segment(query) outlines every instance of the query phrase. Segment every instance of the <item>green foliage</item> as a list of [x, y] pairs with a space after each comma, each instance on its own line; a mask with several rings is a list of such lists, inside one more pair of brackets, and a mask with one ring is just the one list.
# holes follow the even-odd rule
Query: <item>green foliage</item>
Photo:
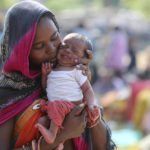
[[[80, 8], [90, 7], [97, 6], [97, 7], [101, 6], [101, 1], [103, 0], [41, 0], [41, 4], [43, 1], [43, 4], [47, 6], [50, 9], [55, 12], [60, 12], [65, 9], [69, 9]], [[0, 0], [0, 10], [6, 10], [11, 6], [17, 2], [21, 0]]]
[[14, 4], [20, 0], [0, 0], [0, 10], [4, 10], [7, 9]]
[[72, 8], [77, 7], [79, 6], [77, 6], [78, 4], [73, 0], [47, 0], [47, 2], [45, 4], [47, 7], [56, 12], [58, 12], [64, 9], [72, 7]]
[[121, 2], [122, 6], [123, 6], [130, 9], [142, 12], [146, 17], [147, 18], [150, 20], [150, 0], [122, 0]]
[[53, 11], [56, 12], [60, 12], [65, 9], [69, 9], [82, 8], [90, 7], [94, 6], [94, 4], [96, 5], [101, 3], [101, 0], [46, 0], [45, 5]]

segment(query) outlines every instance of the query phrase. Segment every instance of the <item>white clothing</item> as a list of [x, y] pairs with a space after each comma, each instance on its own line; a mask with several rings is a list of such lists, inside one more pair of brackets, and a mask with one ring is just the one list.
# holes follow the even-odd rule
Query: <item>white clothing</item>
[[83, 75], [81, 70], [77, 70], [75, 67], [73, 70], [69, 71], [53, 71], [53, 69], [49, 75], [48, 74], [47, 84], [46, 93], [47, 91], [47, 96], [50, 101], [59, 100], [75, 101], [80, 100], [83, 98], [83, 95], [81, 87], [85, 82], [87, 79], [87, 77]]

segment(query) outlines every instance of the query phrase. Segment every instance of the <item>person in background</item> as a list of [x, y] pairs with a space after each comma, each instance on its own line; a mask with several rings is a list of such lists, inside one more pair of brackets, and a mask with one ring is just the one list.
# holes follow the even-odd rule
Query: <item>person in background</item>
[[126, 69], [127, 65], [125, 61], [125, 57], [127, 56], [128, 52], [128, 39], [127, 34], [120, 28], [122, 27], [116, 26], [113, 29], [113, 30], [110, 36], [111, 36], [110, 39], [110, 44], [108, 54], [107, 63], [107, 67], [111, 68], [113, 70], [118, 74], [122, 74]]

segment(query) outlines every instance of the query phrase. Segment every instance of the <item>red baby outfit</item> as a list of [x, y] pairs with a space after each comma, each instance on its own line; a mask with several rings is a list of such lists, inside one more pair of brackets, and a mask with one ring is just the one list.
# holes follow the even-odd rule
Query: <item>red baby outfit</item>
[[[60, 128], [62, 128], [62, 124], [66, 115], [73, 109], [76, 105], [71, 102], [69, 102], [64, 100], [60, 100], [52, 101], [54, 102], [42, 100], [41, 103], [41, 110], [42, 112], [46, 112], [47, 113], [49, 118], [51, 119], [49, 120], [53, 120], [54, 123]], [[95, 126], [98, 122], [100, 118], [100, 114], [99, 107], [95, 107], [93, 112], [89, 111], [89, 109], [87, 109], [88, 115], [88, 117], [89, 127], [91, 127]]]

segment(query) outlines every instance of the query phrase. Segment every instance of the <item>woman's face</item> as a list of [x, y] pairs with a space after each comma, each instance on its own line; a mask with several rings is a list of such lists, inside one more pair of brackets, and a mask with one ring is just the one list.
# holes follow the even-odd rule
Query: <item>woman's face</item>
[[61, 41], [60, 35], [57, 28], [51, 19], [47, 17], [42, 17], [44, 18], [41, 18], [37, 26], [37, 28], [34, 41], [33, 43], [29, 57], [30, 68], [33, 69], [41, 69], [41, 66], [43, 62], [48, 62], [55, 63], [56, 61], [56, 52]]

